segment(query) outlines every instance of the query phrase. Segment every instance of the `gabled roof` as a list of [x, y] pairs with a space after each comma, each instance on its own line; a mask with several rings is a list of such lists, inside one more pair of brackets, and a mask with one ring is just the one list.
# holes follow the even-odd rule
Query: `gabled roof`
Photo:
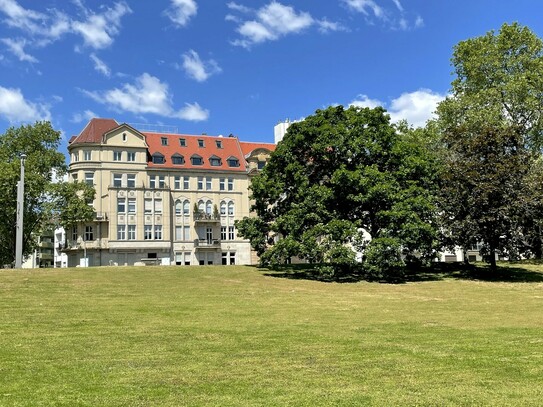
[[119, 125], [114, 119], [108, 119], [92, 118], [78, 136], [74, 138], [70, 139], [70, 144], [77, 143], [95, 143], [99, 144], [103, 135], [107, 132], [119, 126]]
[[240, 145], [244, 155], [244, 157], [248, 157], [252, 152], [258, 149], [265, 149], [270, 151], [271, 152], [275, 150], [276, 146], [275, 144], [271, 143], [262, 143], [244, 142], [240, 141]]

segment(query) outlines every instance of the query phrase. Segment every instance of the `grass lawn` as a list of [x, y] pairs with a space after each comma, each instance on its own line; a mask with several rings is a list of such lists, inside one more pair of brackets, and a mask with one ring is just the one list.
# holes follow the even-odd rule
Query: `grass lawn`
[[330, 283], [285, 277], [250, 267], [130, 267], [78, 269], [0, 270], [0, 406], [416, 406], [515, 406], [540, 406], [543, 402], [543, 275], [541, 266], [524, 266], [522, 274], [531, 278], [488, 281], [445, 274], [425, 280], [395, 285], [362, 282], [352, 283]]

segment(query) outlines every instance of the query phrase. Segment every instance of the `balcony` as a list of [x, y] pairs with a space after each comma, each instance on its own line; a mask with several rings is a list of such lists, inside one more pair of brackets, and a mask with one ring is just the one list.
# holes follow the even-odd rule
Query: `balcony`
[[96, 212], [95, 215], [94, 220], [97, 222], [107, 222], [108, 220], [108, 214], [105, 212]]
[[206, 223], [220, 223], [220, 216], [217, 214], [210, 214], [202, 212], [195, 212], [194, 215], [194, 220], [195, 222]]
[[195, 240], [194, 241], [194, 246], [196, 250], [204, 250], [209, 249], [213, 250], [220, 249], [221, 245], [221, 243], [220, 239], [197, 239]]

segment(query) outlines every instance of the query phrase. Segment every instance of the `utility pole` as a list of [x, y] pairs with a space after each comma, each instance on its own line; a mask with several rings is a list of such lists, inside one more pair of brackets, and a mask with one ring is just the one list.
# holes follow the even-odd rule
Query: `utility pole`
[[26, 157], [26, 154], [21, 154], [21, 159], [20, 180], [17, 185], [17, 214], [16, 237], [15, 264], [15, 268], [22, 268], [23, 239], [23, 226], [24, 204], [24, 176], [25, 170], [24, 166]]

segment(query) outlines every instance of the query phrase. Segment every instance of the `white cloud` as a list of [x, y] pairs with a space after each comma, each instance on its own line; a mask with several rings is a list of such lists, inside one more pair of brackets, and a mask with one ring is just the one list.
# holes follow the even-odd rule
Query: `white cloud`
[[[243, 38], [233, 41], [233, 44], [248, 48], [253, 45], [267, 41], [276, 40], [289, 34], [299, 33], [315, 24], [319, 24], [322, 30], [331, 30], [340, 26], [326, 20], [316, 21], [308, 12], [296, 11], [293, 7], [284, 5], [276, 1], [272, 1], [267, 5], [255, 11], [255, 19], [251, 20], [243, 21], [232, 15], [228, 15], [226, 19], [232, 21], [239, 21], [239, 25], [236, 30]], [[252, 10], [234, 3], [229, 3], [229, 7], [234, 10], [241, 10], [246, 13]]]
[[73, 115], [71, 121], [74, 123], [80, 123], [84, 121], [88, 121], [93, 118], [98, 117], [99, 116], [92, 111], [90, 110], [85, 110], [84, 112], [76, 113]]
[[399, 0], [393, 0], [394, 4], [395, 4], [399, 11], [403, 12], [404, 11], [403, 7], [400, 2]]
[[384, 18], [384, 10], [373, 0], [343, 0], [346, 5], [353, 10], [364, 13], [365, 15], [369, 15], [368, 9], [372, 11], [375, 17], [380, 18]]
[[445, 99], [445, 96], [427, 89], [420, 89], [413, 92], [407, 92], [394, 99], [388, 104], [376, 99], [371, 99], [365, 95], [358, 95], [356, 99], [352, 101], [349, 105], [359, 107], [365, 107], [374, 108], [382, 105], [388, 112], [393, 122], [405, 120], [411, 125], [418, 127], [424, 126], [428, 120], [432, 118], [440, 102]]
[[74, 31], [82, 36], [85, 44], [95, 49], [101, 49], [110, 46], [113, 42], [113, 37], [119, 33], [122, 17], [133, 12], [125, 2], [117, 2], [113, 8], [108, 8], [102, 13], [98, 14], [90, 12], [85, 21], [74, 21], [71, 25]]
[[197, 4], [195, 0], [171, 0], [171, 6], [163, 12], [168, 18], [178, 26], [185, 26], [189, 21], [193, 17], [197, 14]]
[[[414, 13], [406, 11], [399, 0], [386, 1], [382, 0], [340, 0], [352, 11], [362, 13], [369, 24], [374, 24], [376, 20], [394, 30], [408, 31], [414, 28], [421, 28], [423, 20], [419, 15], [415, 16]], [[392, 2], [395, 7], [390, 7]]]
[[234, 10], [243, 13], [250, 13], [251, 11], [252, 10], [248, 7], [238, 4], [234, 2], [229, 2], [228, 4], [227, 2], [227, 7], [232, 10]]
[[189, 77], [199, 82], [203, 82], [207, 80], [211, 75], [222, 72], [222, 70], [214, 60], [209, 60], [205, 62], [201, 60], [198, 54], [194, 50], [190, 50], [183, 55], [183, 68]]
[[103, 74], [104, 76], [109, 77], [111, 76], [111, 71], [110, 69], [105, 62], [104, 62], [93, 53], [91, 53], [90, 56], [91, 60], [93, 61], [95, 65], [94, 66], [95, 70]]
[[319, 31], [323, 32], [324, 33], [331, 31], [349, 31], [346, 27], [341, 24], [337, 22], [331, 22], [324, 18], [324, 19], [317, 21], [317, 23], [319, 27]]
[[50, 120], [51, 116], [48, 105], [35, 103], [25, 100], [25, 99], [20, 89], [6, 88], [0, 86], [0, 115], [6, 118], [10, 123], [29, 122], [33, 122], [39, 120]]
[[29, 54], [25, 52], [24, 48], [27, 44], [26, 40], [22, 38], [14, 39], [6, 38], [2, 38], [0, 41], [5, 44], [8, 48], [20, 61], [24, 61], [34, 63], [39, 62], [36, 58]]
[[83, 92], [97, 102], [108, 105], [112, 109], [129, 112], [136, 114], [153, 114], [165, 117], [179, 118], [187, 120], [198, 121], [206, 120], [209, 116], [209, 111], [202, 108], [196, 103], [191, 104], [186, 103], [184, 108], [179, 110], [175, 110], [172, 105], [172, 97], [169, 92], [167, 84], [162, 82], [157, 78], [147, 73], [144, 73], [136, 79], [134, 84], [125, 83], [122, 87], [100, 92], [95, 92], [85, 91]]

